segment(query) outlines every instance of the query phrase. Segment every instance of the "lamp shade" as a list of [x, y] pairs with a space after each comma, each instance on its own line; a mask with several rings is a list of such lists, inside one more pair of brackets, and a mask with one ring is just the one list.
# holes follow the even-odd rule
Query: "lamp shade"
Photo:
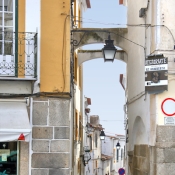
[[114, 45], [113, 42], [115, 40], [111, 40], [110, 38], [110, 34], [108, 37], [108, 40], [105, 40], [105, 44], [103, 49], [102, 49], [104, 60], [105, 61], [112, 61], [113, 62], [115, 58], [115, 55], [117, 50]]
[[105, 134], [103, 130], [102, 130], [100, 134], [100, 139], [103, 140], [105, 139]]

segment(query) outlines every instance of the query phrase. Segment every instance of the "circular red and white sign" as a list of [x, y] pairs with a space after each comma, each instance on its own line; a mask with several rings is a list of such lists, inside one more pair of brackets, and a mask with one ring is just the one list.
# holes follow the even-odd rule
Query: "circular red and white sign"
[[162, 102], [161, 107], [161, 109], [163, 113], [167, 116], [171, 116], [175, 115], [175, 99], [171, 98], [167, 98]]

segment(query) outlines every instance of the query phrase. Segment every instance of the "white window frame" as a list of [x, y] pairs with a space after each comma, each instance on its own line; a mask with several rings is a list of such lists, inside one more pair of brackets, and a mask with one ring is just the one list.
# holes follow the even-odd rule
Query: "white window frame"
[[[15, 68], [14, 69], [14, 71], [13, 69], [13, 67], [15, 67], [15, 37], [14, 35], [15, 29], [15, 0], [11, 0], [13, 4], [12, 11], [6, 11], [4, 9], [6, 0], [0, 0], [2, 3], [2, 11], [0, 11], [1, 14], [2, 12], [2, 26], [0, 23], [0, 29], [1, 27], [2, 31], [0, 31], [2, 35], [2, 40], [0, 40], [1, 44], [2, 42], [2, 47], [0, 53], [0, 63], [2, 63], [7, 64], [3, 66], [9, 66], [10, 68], [10, 69], [9, 73], [3, 75], [2, 73], [0, 76], [15, 76]], [[5, 25], [5, 14], [7, 14], [9, 13], [13, 14], [12, 25], [6, 26]], [[12, 40], [5, 40], [5, 27], [6, 29], [11, 28], [12, 30]], [[5, 53], [5, 43], [12, 43], [12, 49], [11, 54]], [[10, 2], [9, 0], [8, 4]], [[8, 8], [6, 9], [8, 10]], [[10, 70], [13, 70], [13, 71], [12, 71]]]
[[[16, 31], [15, 30], [15, 0], [10, 0], [13, 1], [13, 7], [12, 12], [10, 11], [6, 11], [4, 10], [5, 4], [3, 3], [7, 0], [1, 0], [2, 2], [2, 12], [1, 10], [2, 16], [2, 26], [0, 26], [1, 29], [2, 27], [2, 32], [6, 32], [5, 31], [4, 29], [7, 28], [11, 28], [14, 30], [12, 32]], [[13, 14], [12, 25], [13, 26], [5, 26], [5, 20], [4, 20], [6, 12], [7, 13], [12, 13]], [[5, 55], [4, 47], [6, 39], [5, 41], [5, 35], [2, 35], [3, 39], [2, 37], [2, 40], [1, 39], [0, 41], [2, 41], [2, 51], [2, 55]], [[15, 50], [14, 45], [13, 47], [13, 53]]]

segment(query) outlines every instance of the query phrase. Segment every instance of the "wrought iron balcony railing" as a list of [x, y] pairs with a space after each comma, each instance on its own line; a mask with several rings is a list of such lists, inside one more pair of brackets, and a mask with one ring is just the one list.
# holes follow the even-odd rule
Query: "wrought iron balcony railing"
[[19, 32], [17, 33], [13, 32], [0, 32], [0, 77], [4, 77], [31, 78], [36, 78], [37, 76], [37, 33], [33, 33]]

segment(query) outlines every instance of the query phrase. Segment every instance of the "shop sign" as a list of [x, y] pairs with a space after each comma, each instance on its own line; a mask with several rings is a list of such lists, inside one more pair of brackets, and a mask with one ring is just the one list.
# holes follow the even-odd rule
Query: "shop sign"
[[168, 58], [166, 58], [161, 54], [157, 55], [152, 55], [148, 56], [146, 60], [145, 61], [145, 91], [150, 92], [154, 92], [167, 90], [168, 84]]
[[5, 155], [10, 155], [10, 149], [0, 149], [0, 156]]

